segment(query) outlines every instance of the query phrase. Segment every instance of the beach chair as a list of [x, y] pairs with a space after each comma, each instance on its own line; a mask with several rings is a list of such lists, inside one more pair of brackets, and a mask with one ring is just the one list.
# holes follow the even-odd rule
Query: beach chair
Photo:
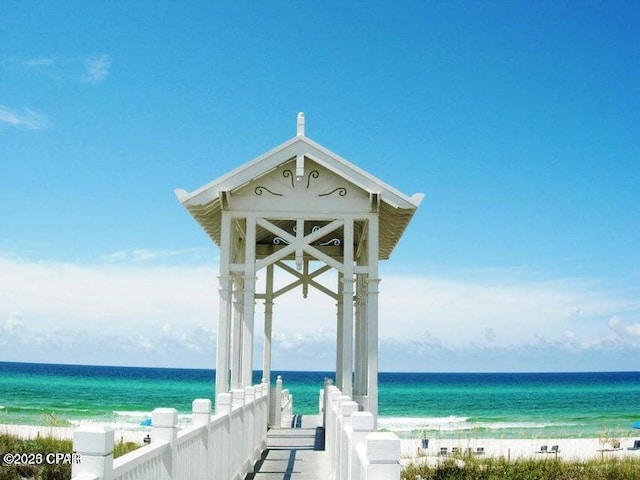
[[458, 447], [452, 447], [452, 449], [451, 453], [454, 455], [459, 454], [460, 452], [460, 448]]
[[548, 453], [548, 446], [546, 445], [542, 445], [538, 451], [535, 453]]
[[635, 440], [633, 446], [634, 447], [630, 447], [626, 449], [628, 450], [640, 450], [640, 440]]
[[444, 456], [448, 455], [448, 448], [446, 447], [441, 447], [440, 449], [440, 453], [438, 453], [442, 456]]
[[473, 453], [476, 455], [484, 455], [485, 453], [484, 447], [477, 447], [476, 451]]
[[556, 454], [556, 456], [559, 452], [560, 454], [559, 450], [559, 446], [557, 445], [552, 445], [550, 453], [552, 454]]

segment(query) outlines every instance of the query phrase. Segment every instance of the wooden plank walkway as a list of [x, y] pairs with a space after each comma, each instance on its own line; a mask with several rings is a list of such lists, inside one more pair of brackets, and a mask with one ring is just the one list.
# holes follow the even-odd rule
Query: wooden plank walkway
[[282, 421], [286, 428], [270, 429], [268, 433], [267, 448], [254, 468], [254, 472], [247, 475], [244, 480], [326, 480], [330, 478], [327, 454], [324, 449], [324, 430], [322, 426], [322, 415], [295, 415]]

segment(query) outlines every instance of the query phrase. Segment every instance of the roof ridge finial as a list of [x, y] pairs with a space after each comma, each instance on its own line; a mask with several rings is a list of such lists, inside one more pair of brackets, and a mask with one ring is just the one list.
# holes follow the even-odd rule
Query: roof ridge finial
[[305, 134], [305, 121], [304, 114], [303, 112], [299, 112], [297, 118], [297, 136], [304, 136]]

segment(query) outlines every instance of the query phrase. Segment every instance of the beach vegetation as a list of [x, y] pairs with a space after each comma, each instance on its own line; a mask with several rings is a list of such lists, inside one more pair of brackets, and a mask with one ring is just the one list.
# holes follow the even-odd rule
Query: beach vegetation
[[631, 458], [594, 460], [581, 462], [566, 461], [557, 459], [536, 459], [509, 461], [505, 458], [450, 458], [435, 466], [431, 466], [423, 464], [410, 464], [402, 469], [401, 480], [558, 480], [640, 480], [640, 459]]
[[[58, 439], [51, 437], [42, 436], [32, 439], [25, 439], [5, 433], [0, 433], [0, 453], [27, 454], [36, 454], [58, 453], [71, 454], [73, 450], [73, 441], [66, 439]], [[61, 463], [50, 465], [45, 462], [38, 462], [36, 456], [33, 465], [8, 464], [2, 463], [0, 470], [0, 480], [21, 480], [27, 478], [37, 480], [68, 480], [71, 476], [71, 465], [67, 463]], [[136, 442], [126, 442], [122, 440], [114, 444], [114, 458], [125, 454], [140, 447]]]
[[46, 412], [41, 414], [41, 419], [44, 425], [51, 427], [69, 427], [73, 425], [68, 421], [59, 417], [55, 412]]

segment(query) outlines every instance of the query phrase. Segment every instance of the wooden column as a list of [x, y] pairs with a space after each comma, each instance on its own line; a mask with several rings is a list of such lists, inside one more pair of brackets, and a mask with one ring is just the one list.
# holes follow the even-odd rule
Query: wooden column
[[342, 320], [343, 312], [343, 299], [342, 295], [343, 289], [343, 273], [338, 273], [338, 284], [337, 289], [338, 297], [336, 305], [336, 329], [337, 333], [336, 340], [336, 380], [335, 385], [341, 390], [343, 389], [342, 378], [343, 353], [342, 349], [343, 339], [343, 324]]
[[231, 316], [232, 286], [229, 268], [230, 232], [230, 215], [223, 211], [221, 221], [221, 243], [219, 273], [219, 301], [217, 335], [216, 360], [216, 383], [215, 387], [216, 399], [220, 393], [225, 393], [229, 391], [229, 366], [230, 344], [230, 326]]
[[353, 364], [353, 309], [354, 281], [353, 262], [354, 256], [353, 247], [354, 241], [353, 218], [346, 218], [344, 224], [344, 245], [343, 260], [344, 270], [342, 300], [342, 306], [343, 310], [342, 319], [342, 386], [342, 391], [344, 395], [352, 396], [353, 392], [352, 380]]
[[246, 218], [245, 259], [245, 266], [243, 280], [243, 308], [242, 351], [242, 372], [241, 387], [247, 387], [252, 385], [254, 333], [255, 301], [255, 286], [256, 282], [255, 269], [256, 247], [256, 220], [255, 216], [249, 216]]
[[233, 309], [232, 332], [231, 377], [231, 389], [237, 389], [242, 387], [242, 348], [243, 318], [243, 310], [244, 304], [242, 295], [243, 291], [242, 282], [242, 277], [238, 274], [234, 274], [233, 281]]
[[264, 329], [263, 363], [263, 377], [270, 385], [271, 365], [271, 346], [272, 328], [273, 306], [273, 281], [274, 267], [272, 263], [266, 267], [266, 291], [265, 306]]
[[374, 416], [374, 427], [377, 428], [378, 403], [378, 304], [379, 284], [380, 280], [378, 276], [379, 240], [379, 231], [378, 214], [370, 216], [368, 223], [368, 251], [367, 306], [367, 331], [368, 369], [368, 409]]
[[363, 409], [367, 409], [365, 403], [359, 397], [367, 395], [368, 372], [367, 343], [367, 320], [366, 315], [367, 295], [365, 275], [357, 274], [355, 308], [356, 313], [355, 318], [355, 351], [354, 360], [355, 364], [354, 375], [354, 400], [358, 402]]

